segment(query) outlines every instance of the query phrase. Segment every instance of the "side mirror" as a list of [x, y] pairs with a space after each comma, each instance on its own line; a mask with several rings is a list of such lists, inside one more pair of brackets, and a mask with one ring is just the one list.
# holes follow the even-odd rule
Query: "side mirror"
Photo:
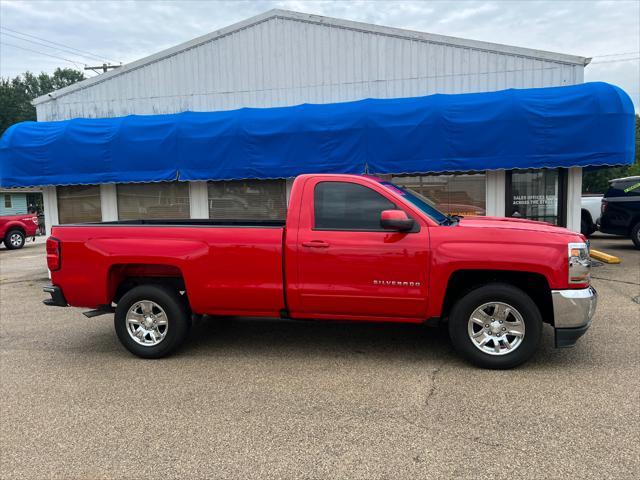
[[381, 212], [381, 217], [380, 224], [383, 229], [405, 232], [412, 230], [415, 224], [414, 220], [408, 217], [406, 213], [402, 210], [386, 210]]

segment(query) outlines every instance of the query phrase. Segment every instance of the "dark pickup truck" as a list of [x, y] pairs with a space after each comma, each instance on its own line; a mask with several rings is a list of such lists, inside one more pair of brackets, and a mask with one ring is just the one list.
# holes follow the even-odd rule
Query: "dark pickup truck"
[[640, 249], [640, 176], [635, 176], [611, 180], [609, 189], [606, 192], [602, 201], [602, 211], [599, 228], [601, 232], [611, 234], [630, 237], [636, 249]]

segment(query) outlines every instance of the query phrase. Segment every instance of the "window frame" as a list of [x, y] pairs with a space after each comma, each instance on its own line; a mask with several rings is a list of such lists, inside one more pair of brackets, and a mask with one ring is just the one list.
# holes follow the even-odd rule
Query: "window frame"
[[[219, 180], [221, 181], [211, 180], [206, 182], [207, 210], [207, 218], [216, 221], [255, 221], [259, 222], [264, 221], [271, 222], [275, 221], [280, 222], [286, 222], [288, 211], [287, 188], [286, 179], [241, 179], [237, 180]], [[222, 186], [229, 186], [246, 184], [250, 188], [262, 188], [266, 182], [270, 183], [266, 190], [276, 187], [280, 191], [276, 192], [279, 197], [281, 195], [282, 204], [277, 205], [279, 212], [281, 206], [282, 212], [277, 218], [254, 216], [250, 218], [231, 216], [225, 218], [212, 216], [212, 201], [215, 197], [211, 196], [212, 190], [212, 186], [218, 184]], [[251, 196], [233, 193], [231, 195], [235, 196], [249, 203]], [[267, 195], [262, 196], [262, 200], [266, 201], [272, 192], [267, 191]]]
[[4, 208], [13, 208], [13, 205], [12, 198], [11, 194], [5, 194], [4, 197]]
[[[558, 174], [557, 183], [558, 181], [558, 209], [556, 217], [558, 222], [556, 225], [567, 228], [567, 199], [566, 195], [568, 187], [568, 170], [565, 168], [543, 168], [537, 169], [534, 168], [530, 169], [516, 169], [506, 171], [505, 178], [505, 210], [504, 214], [506, 218], [518, 218], [513, 216], [514, 210], [513, 201], [513, 172], [535, 172], [545, 170], [557, 170]], [[528, 217], [520, 217], [528, 220]], [[540, 220], [544, 222], [551, 223], [544, 220]]]
[[[58, 223], [61, 225], [75, 225], [89, 223], [101, 222], [103, 218], [103, 208], [100, 188], [100, 184], [90, 184], [86, 185], [82, 184], [76, 185], [60, 185], [55, 187], [56, 195], [56, 206], [58, 213]], [[64, 188], [69, 192], [72, 190], [78, 190], [83, 188], [86, 189], [97, 189], [97, 194], [89, 195], [97, 200], [96, 206], [97, 204], [95, 219], [83, 219], [82, 221], [64, 222], [62, 221], [68, 219], [63, 217], [66, 213], [64, 206], [61, 209], [61, 205], [68, 201], [75, 201], [79, 198], [73, 194], [69, 195], [64, 195]]]
[[[147, 211], [146, 218], [154, 220], [189, 220], [191, 217], [191, 198], [189, 182], [185, 182], [177, 180], [171, 181], [149, 182], [135, 182], [117, 183], [115, 186], [115, 199], [117, 207], [117, 220], [121, 221], [144, 220], [140, 215], [133, 218], [123, 218], [129, 214], [130, 205], [125, 205], [125, 198], [129, 195], [135, 199], [144, 199], [144, 188], [137, 192], [133, 191], [127, 191], [127, 189], [134, 190], [139, 187], [151, 187], [151, 186], [170, 189], [173, 184], [185, 190], [182, 195], [176, 195], [176, 200], [182, 198], [188, 201], [184, 203], [177, 202], [175, 205], [186, 207], [186, 212], [181, 216], [158, 217], [154, 214]], [[154, 203], [147, 205], [139, 202], [136, 202], [138, 208], [141, 206], [147, 210], [150, 208], [166, 208], [167, 205]], [[125, 206], [129, 208], [123, 208]]]
[[[490, 202], [488, 196], [490, 190], [487, 183], [490, 170], [472, 170], [468, 171], [447, 171], [427, 173], [401, 174], [392, 174], [389, 182], [393, 184], [397, 182], [397, 185], [405, 189], [412, 190], [424, 196], [433, 202], [436, 208], [445, 215], [452, 216], [456, 215], [461, 217], [470, 218], [491, 216], [488, 212]], [[464, 176], [469, 177], [482, 176], [482, 183], [484, 186], [484, 195], [481, 206], [474, 203], [468, 205], [480, 209], [485, 213], [479, 214], [467, 214], [464, 212], [451, 211], [450, 206], [458, 204], [455, 202], [446, 202], [438, 203], [438, 199], [426, 194], [421, 191], [424, 186], [423, 182], [425, 178], [446, 177], [450, 176], [454, 181]], [[411, 177], [420, 178], [420, 190], [414, 190], [413, 187], [403, 184], [402, 179]], [[450, 188], [448, 183], [446, 188]]]
[[[340, 180], [321, 180], [314, 184], [312, 193], [313, 203], [311, 210], [311, 231], [349, 232], [359, 232], [384, 233], [388, 234], [399, 233], [403, 234], [416, 233], [420, 232], [420, 224], [413, 215], [408, 212], [405, 208], [397, 203], [394, 199], [392, 200], [386, 195], [368, 185], [364, 185], [357, 182], [351, 182]], [[349, 228], [328, 228], [316, 227], [316, 190], [320, 185], [325, 183], [350, 184], [371, 190], [382, 197], [393, 205], [395, 210], [402, 210], [410, 218], [414, 220], [414, 226], [411, 230], [404, 232], [398, 232], [394, 230], [385, 229], [381, 227], [377, 229]]]

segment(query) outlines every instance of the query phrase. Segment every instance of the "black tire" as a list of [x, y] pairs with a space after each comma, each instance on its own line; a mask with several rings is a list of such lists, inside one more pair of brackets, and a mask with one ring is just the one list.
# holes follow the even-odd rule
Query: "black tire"
[[588, 238], [595, 230], [593, 227], [593, 223], [588, 219], [583, 216], [581, 220], [581, 232], [584, 236]]
[[637, 222], [633, 227], [631, 230], [631, 238], [634, 245], [636, 249], [640, 249], [640, 222]]
[[[169, 287], [161, 285], [148, 284], [135, 287], [128, 291], [119, 301], [116, 308], [114, 319], [114, 324], [117, 336], [124, 347], [132, 353], [143, 358], [160, 358], [168, 355], [181, 346], [187, 336], [191, 321], [191, 316], [185, 301], [177, 291]], [[137, 303], [145, 300], [152, 301], [163, 309], [168, 320], [166, 335], [158, 344], [151, 346], [141, 345], [134, 340], [127, 330], [127, 315], [130, 308]]]
[[4, 242], [5, 246], [8, 250], [20, 249], [24, 246], [25, 242], [25, 235], [22, 231], [17, 229], [14, 229], [7, 232], [4, 238]]
[[[468, 293], [453, 306], [449, 318], [449, 334], [455, 350], [471, 363], [482, 368], [497, 369], [508, 369], [518, 366], [530, 358], [536, 350], [540, 341], [542, 330], [542, 319], [539, 309], [530, 297], [522, 290], [509, 284], [497, 283], [491, 283], [473, 290]], [[486, 303], [501, 302], [513, 307], [521, 314], [525, 329], [521, 342], [513, 351], [500, 355], [492, 355], [483, 351], [475, 345], [468, 332], [469, 319], [476, 309]]]

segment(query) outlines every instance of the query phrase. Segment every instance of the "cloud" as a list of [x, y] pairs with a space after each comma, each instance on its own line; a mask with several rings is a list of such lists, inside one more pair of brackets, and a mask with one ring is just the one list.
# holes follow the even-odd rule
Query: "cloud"
[[481, 15], [497, 11], [499, 8], [496, 4], [490, 3], [480, 3], [475, 6], [453, 11], [438, 21], [439, 23], [444, 24], [450, 23], [455, 21], [466, 20], [474, 17], [477, 19]]
[[[243, 1], [159, 1], [149, 2], [119, 1], [44, 1], [0, 2], [0, 26], [27, 33], [89, 52], [106, 61], [127, 63], [274, 8], [280, 8], [420, 31], [592, 57], [595, 61], [585, 69], [585, 80], [603, 80], [619, 85], [633, 97], [637, 110], [640, 105], [640, 60], [618, 61], [614, 63], [597, 63], [606, 60], [621, 60], [640, 56], [640, 54], [610, 57], [597, 56], [640, 50], [640, 3], [636, 0], [604, 1], [387, 1], [337, 1], [271, 0]], [[0, 43], [0, 76], [14, 76], [26, 71], [51, 71], [58, 66], [74, 66], [68, 62]], [[84, 57], [80, 53], [53, 49], [1, 35], [1, 42], [66, 58], [81, 66], [98, 60], [92, 56]]]

